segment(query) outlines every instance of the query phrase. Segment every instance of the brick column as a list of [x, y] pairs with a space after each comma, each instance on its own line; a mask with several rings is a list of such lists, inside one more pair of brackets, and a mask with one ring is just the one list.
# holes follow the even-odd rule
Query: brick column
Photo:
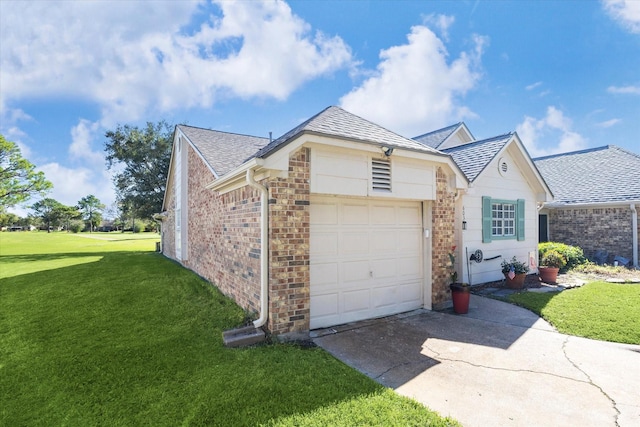
[[448, 286], [450, 281], [448, 266], [450, 261], [449, 260], [448, 254], [455, 243], [455, 194], [449, 190], [448, 177], [439, 166], [436, 172], [436, 199], [433, 203], [432, 214], [432, 302], [434, 309], [443, 308], [450, 299], [450, 291]]
[[269, 330], [275, 334], [309, 330], [310, 296], [309, 251], [309, 208], [310, 186], [309, 149], [301, 148], [289, 157], [289, 175], [287, 179], [277, 178], [269, 181], [268, 185], [270, 194], [269, 200], [270, 268], [269, 304], [270, 308], [268, 324]]

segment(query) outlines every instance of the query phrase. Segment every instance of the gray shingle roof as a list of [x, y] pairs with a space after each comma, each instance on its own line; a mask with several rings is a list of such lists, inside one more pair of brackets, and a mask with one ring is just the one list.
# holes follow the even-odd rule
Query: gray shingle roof
[[417, 141], [423, 144], [436, 149], [463, 123], [460, 122], [453, 125], [421, 135], [413, 138], [412, 139]]
[[251, 155], [265, 146], [269, 143], [269, 138], [264, 138], [224, 132], [205, 129], [183, 125], [178, 125], [179, 129], [191, 142], [215, 172], [218, 176], [222, 176], [243, 163]]
[[410, 150], [435, 154], [441, 154], [437, 150], [401, 136], [367, 120], [346, 111], [339, 107], [331, 106], [286, 133], [256, 153], [253, 157], [263, 157], [283, 146], [305, 132], [339, 137], [375, 145], [406, 149]]
[[554, 194], [555, 199], [551, 206], [559, 206], [572, 204], [635, 201], [640, 200], [640, 156], [612, 145], [590, 149], [532, 159]]
[[509, 140], [513, 137], [514, 133], [506, 134], [483, 140], [475, 141], [462, 145], [442, 150], [442, 152], [451, 155], [454, 161], [462, 171], [470, 182], [473, 182], [478, 176], [496, 156]]

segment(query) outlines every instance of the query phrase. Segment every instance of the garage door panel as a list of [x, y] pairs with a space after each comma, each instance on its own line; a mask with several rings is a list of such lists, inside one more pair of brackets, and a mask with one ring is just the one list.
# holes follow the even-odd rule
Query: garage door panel
[[369, 210], [368, 205], [364, 204], [344, 204], [342, 208], [341, 223], [345, 225], [368, 225], [369, 221]]
[[396, 233], [396, 236], [398, 244], [398, 251], [402, 253], [416, 253], [421, 250], [422, 244], [422, 238], [421, 234], [417, 234], [415, 229], [413, 230], [401, 230]]
[[310, 235], [310, 255], [312, 258], [325, 257], [334, 257], [338, 255], [339, 245], [338, 239], [339, 237], [339, 233], [335, 231], [333, 232], [317, 232]]
[[413, 256], [409, 256], [397, 259], [398, 269], [398, 273], [399, 277], [405, 279], [409, 277], [413, 277], [415, 278], [422, 277], [422, 270], [420, 260], [420, 258]]
[[371, 240], [370, 251], [373, 256], [379, 255], [383, 255], [387, 256], [391, 253], [396, 251], [397, 230], [384, 229], [386, 230], [377, 230], [371, 232]]
[[385, 286], [373, 289], [372, 294], [372, 301], [374, 309], [378, 309], [384, 307], [389, 307], [397, 303], [397, 286], [395, 285], [393, 286]]
[[414, 206], [409, 207], [399, 206], [397, 214], [397, 221], [398, 225], [422, 226], [422, 216], [420, 207]]
[[373, 225], [396, 225], [396, 220], [395, 207], [391, 206], [386, 206], [374, 205], [371, 210], [372, 222]]
[[385, 259], [372, 259], [371, 266], [372, 276], [375, 280], [394, 279], [397, 275], [397, 261], [394, 259], [383, 258]]
[[343, 313], [352, 313], [366, 311], [370, 309], [370, 289], [360, 289], [352, 291], [343, 292]]
[[310, 274], [314, 279], [314, 286], [311, 290], [312, 294], [314, 289], [322, 289], [323, 291], [330, 287], [337, 289], [339, 281], [338, 269], [339, 267], [338, 263], [334, 262], [328, 263], [315, 263], [310, 265]]
[[338, 293], [331, 293], [329, 294], [319, 295], [315, 295], [311, 302], [311, 309], [315, 312], [318, 317], [321, 317], [331, 315], [337, 315], [339, 311], [338, 308]]
[[348, 322], [393, 314], [421, 307], [423, 295], [423, 261], [422, 212], [420, 203], [384, 200], [356, 199], [322, 196], [314, 196], [311, 200], [310, 274], [311, 278], [311, 328], [325, 327]]
[[356, 260], [354, 261], [346, 261], [341, 263], [341, 269], [342, 273], [341, 278], [343, 283], [358, 282], [367, 282], [370, 278], [369, 260]]
[[366, 231], [361, 231], [359, 232], [348, 232], [342, 233], [340, 248], [341, 254], [344, 255], [362, 254], [362, 247], [369, 247], [369, 233]]
[[322, 203], [312, 204], [310, 207], [310, 216], [314, 218], [313, 220], [315, 224], [330, 224], [337, 225], [338, 221], [338, 207], [336, 203]]
[[422, 300], [422, 289], [421, 282], [411, 282], [413, 283], [403, 284], [399, 285], [399, 298], [401, 302], [406, 303], [410, 303]]

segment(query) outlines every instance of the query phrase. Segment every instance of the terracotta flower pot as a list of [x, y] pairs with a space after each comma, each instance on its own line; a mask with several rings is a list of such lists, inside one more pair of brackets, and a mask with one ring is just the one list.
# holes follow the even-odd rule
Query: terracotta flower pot
[[542, 282], [549, 283], [556, 283], [557, 281], [557, 277], [559, 270], [559, 268], [551, 267], [538, 267], [539, 277]]
[[526, 277], [526, 273], [524, 273], [516, 274], [513, 279], [509, 279], [508, 273], [504, 273], [505, 278], [507, 287], [511, 289], [522, 289], [524, 286], [524, 282]]
[[470, 286], [467, 284], [458, 283], [449, 284], [450, 286], [452, 297], [454, 313], [459, 314], [465, 314], [468, 312], [470, 296]]

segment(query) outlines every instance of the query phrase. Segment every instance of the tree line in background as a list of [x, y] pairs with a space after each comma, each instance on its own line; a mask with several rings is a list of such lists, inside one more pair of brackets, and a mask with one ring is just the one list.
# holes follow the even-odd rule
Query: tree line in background
[[[49, 230], [86, 231], [110, 231], [114, 230], [147, 231], [156, 231], [158, 226], [152, 216], [161, 211], [170, 160], [174, 126], [162, 120], [156, 123], [148, 122], [144, 128], [127, 125], [118, 125], [115, 130], [107, 130], [105, 145], [107, 168], [114, 172], [113, 182], [117, 201], [109, 209], [94, 195], [85, 196], [74, 206], [67, 206], [54, 199], [45, 196], [53, 187], [42, 172], [35, 171], [35, 166], [22, 157], [19, 146], [0, 135], [0, 227], [11, 227], [29, 229], [33, 227]], [[33, 213], [24, 219], [8, 211], [8, 208], [25, 203], [36, 196], [43, 197], [28, 207]]]

